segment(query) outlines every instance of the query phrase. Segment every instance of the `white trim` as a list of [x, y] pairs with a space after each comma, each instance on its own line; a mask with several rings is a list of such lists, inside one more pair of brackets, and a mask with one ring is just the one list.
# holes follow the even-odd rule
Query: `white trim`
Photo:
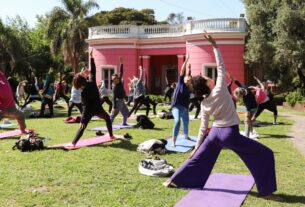
[[177, 58], [184, 58], [186, 56], [184, 55], [177, 55]]
[[130, 49], [134, 49], [138, 48], [137, 46], [133, 45], [100, 45], [98, 46], [91, 46], [92, 48], [97, 49], [114, 49], [123, 48]]
[[[226, 45], [230, 44], [239, 45], [243, 45], [245, 44], [243, 40], [219, 40], [217, 41], [216, 39], [217, 45]], [[196, 42], [187, 42], [186, 45], [189, 46], [207, 45], [209, 45], [211, 44], [207, 41], [200, 41]]]
[[150, 59], [150, 56], [146, 55], [142, 56], [142, 59]]
[[216, 69], [212, 71], [212, 78], [216, 83], [216, 80], [217, 76], [216, 78], [217, 64], [215, 63], [205, 63], [203, 64], [202, 65], [202, 73], [203, 75], [208, 77], [207, 70], [207, 68], [214, 68]]
[[157, 44], [153, 45], [141, 45], [137, 48], [142, 49], [148, 49], [163, 48], [185, 48], [186, 44]]

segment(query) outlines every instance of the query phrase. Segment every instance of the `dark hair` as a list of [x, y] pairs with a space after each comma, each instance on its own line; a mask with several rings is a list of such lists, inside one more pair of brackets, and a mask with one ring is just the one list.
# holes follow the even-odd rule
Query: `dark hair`
[[84, 77], [79, 73], [75, 75], [73, 79], [73, 85], [76, 89], [80, 89], [82, 86], [86, 85], [87, 81], [85, 77]]
[[199, 97], [202, 97], [204, 95], [208, 95], [210, 92], [210, 88], [206, 85], [207, 81], [206, 79], [201, 76], [197, 75], [199, 76], [196, 76], [192, 78], [193, 84], [193, 90], [195, 95]]

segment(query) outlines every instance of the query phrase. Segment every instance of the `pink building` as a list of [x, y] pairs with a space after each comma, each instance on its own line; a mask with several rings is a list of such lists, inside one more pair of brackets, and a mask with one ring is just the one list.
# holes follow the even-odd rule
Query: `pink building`
[[227, 18], [225, 19], [215, 19], [191, 21], [184, 24], [174, 25], [164, 25], [142, 26], [127, 25], [109, 26], [102, 26], [89, 28], [89, 37], [87, 41], [90, 48], [94, 48], [94, 56], [97, 68], [97, 81], [104, 80], [110, 85], [111, 74], [118, 72], [119, 66], [119, 57], [122, 56], [124, 60], [124, 73], [123, 78], [126, 91], [128, 91], [128, 78], [139, 75], [138, 68], [141, 64], [146, 71], [148, 88], [149, 92], [155, 94], [161, 94], [166, 85], [165, 76], [171, 82], [176, 81], [186, 54], [190, 53], [190, 58], [189, 62], [192, 66], [192, 75], [204, 74], [212, 78], [216, 79], [216, 63], [211, 45], [203, 39], [203, 31], [205, 30], [215, 38], [221, 50], [226, 66], [227, 71], [243, 83], [244, 79], [244, 50], [246, 31], [246, 24], [244, 18]]

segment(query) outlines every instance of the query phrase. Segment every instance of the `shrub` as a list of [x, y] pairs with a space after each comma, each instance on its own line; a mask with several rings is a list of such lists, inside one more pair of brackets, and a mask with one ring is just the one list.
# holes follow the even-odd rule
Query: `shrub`
[[304, 96], [302, 95], [301, 90], [297, 89], [299, 90], [289, 93], [285, 98], [285, 99], [288, 103], [289, 105], [293, 106], [298, 102], [300, 102], [304, 100]]
[[160, 95], [149, 95], [149, 96], [151, 99], [152, 100], [157, 103], [162, 103], [164, 99], [164, 96]]

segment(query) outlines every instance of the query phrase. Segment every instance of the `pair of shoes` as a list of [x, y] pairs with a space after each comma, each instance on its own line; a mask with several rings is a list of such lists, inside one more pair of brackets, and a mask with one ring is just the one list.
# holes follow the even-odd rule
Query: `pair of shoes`
[[127, 133], [123, 136], [125, 138], [123, 139], [131, 140], [132, 138], [132, 136]]
[[98, 136], [103, 136], [105, 134], [101, 131], [97, 131], [96, 134]]

